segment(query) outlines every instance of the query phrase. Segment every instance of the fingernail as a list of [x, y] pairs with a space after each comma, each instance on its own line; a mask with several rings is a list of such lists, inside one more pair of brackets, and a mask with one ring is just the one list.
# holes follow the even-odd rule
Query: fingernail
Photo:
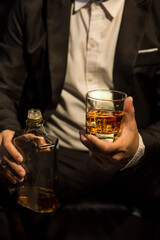
[[21, 170], [23, 171], [19, 171], [19, 173], [18, 173], [21, 179], [22, 178], [25, 176], [25, 171]]
[[23, 182], [24, 180], [23, 176], [22, 178], [18, 179], [19, 183]]
[[23, 160], [23, 157], [17, 157], [17, 161], [20, 162], [24, 161]]

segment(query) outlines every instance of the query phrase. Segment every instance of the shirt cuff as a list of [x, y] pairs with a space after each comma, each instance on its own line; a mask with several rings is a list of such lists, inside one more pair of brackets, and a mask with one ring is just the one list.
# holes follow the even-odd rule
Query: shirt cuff
[[123, 170], [136, 165], [138, 164], [140, 159], [141, 159], [144, 154], [145, 150], [145, 146], [142, 138], [140, 134], [139, 135], [139, 145], [136, 153], [132, 159], [122, 168], [121, 169], [120, 171], [124, 171]]

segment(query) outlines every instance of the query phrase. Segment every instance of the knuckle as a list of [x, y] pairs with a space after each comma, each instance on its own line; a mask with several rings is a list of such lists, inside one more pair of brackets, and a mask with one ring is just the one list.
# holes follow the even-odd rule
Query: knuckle
[[117, 154], [113, 157], [113, 161], [116, 162], [120, 162], [122, 160], [122, 156], [121, 156], [118, 154]]

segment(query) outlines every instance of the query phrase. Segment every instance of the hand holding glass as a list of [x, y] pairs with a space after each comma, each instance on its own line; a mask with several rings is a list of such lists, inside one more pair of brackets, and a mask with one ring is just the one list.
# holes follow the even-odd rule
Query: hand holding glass
[[120, 135], [122, 128], [123, 119], [124, 115], [124, 103], [127, 96], [127, 94], [122, 92], [113, 90], [97, 89], [98, 90], [93, 90], [88, 92], [86, 96], [86, 133], [88, 134], [92, 134], [103, 140], [111, 142], [114, 142]]

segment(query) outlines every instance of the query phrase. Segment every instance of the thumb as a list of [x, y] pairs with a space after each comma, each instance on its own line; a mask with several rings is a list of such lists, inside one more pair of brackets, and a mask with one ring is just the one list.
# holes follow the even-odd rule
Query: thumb
[[127, 123], [131, 121], [135, 118], [135, 110], [133, 104], [133, 98], [131, 97], [127, 97], [125, 101], [124, 110], [124, 122]]

